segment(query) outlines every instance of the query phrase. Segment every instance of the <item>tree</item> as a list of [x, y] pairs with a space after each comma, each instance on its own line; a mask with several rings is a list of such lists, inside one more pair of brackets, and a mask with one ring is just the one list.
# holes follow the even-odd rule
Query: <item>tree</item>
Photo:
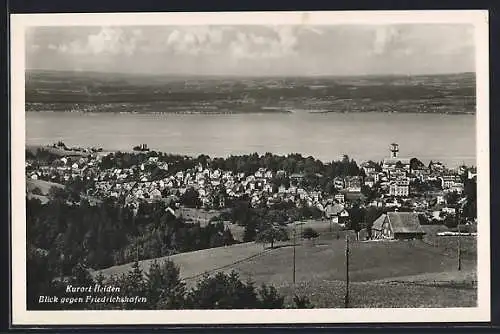
[[270, 227], [265, 229], [257, 234], [256, 239], [257, 242], [262, 243], [265, 245], [266, 243], [270, 243], [270, 248], [273, 248], [276, 241], [285, 241], [289, 239], [289, 237], [286, 228], [279, 226], [272, 226]]
[[445, 196], [446, 201], [448, 205], [452, 206], [456, 205], [459, 199], [460, 199], [460, 195], [456, 192], [455, 191], [453, 192], [448, 192]]
[[40, 303], [39, 300], [40, 296], [62, 296], [66, 287], [64, 283], [54, 279], [59, 273], [51, 268], [49, 255], [28, 244], [27, 249], [26, 274], [26, 301], [28, 310], [37, 310], [58, 309], [58, 303]]
[[417, 169], [421, 169], [425, 168], [425, 166], [419, 159], [415, 158], [411, 158], [410, 161], [410, 167], [412, 171]]
[[224, 245], [230, 245], [234, 243], [235, 241], [230, 229], [229, 228], [225, 228], [222, 236], [222, 240]]
[[302, 237], [306, 239], [314, 239], [318, 237], [319, 235], [319, 233], [317, 231], [310, 227], [308, 227], [304, 229], [302, 233]]
[[186, 307], [192, 309], [272, 309], [283, 308], [284, 302], [284, 297], [280, 296], [276, 288], [263, 284], [257, 292], [253, 281], [242, 282], [238, 274], [233, 270], [230, 274], [219, 272], [212, 276], [205, 275], [188, 294], [186, 300]]
[[259, 290], [258, 295], [260, 298], [259, 305], [260, 303], [260, 308], [265, 309], [276, 309], [283, 308], [284, 304], [284, 297], [280, 296], [276, 288], [272, 286], [268, 286], [263, 284]]
[[364, 218], [364, 228], [366, 228], [367, 234], [369, 239], [371, 239], [372, 235], [372, 227], [375, 220], [383, 213], [382, 209], [375, 207], [371, 206], [366, 209], [366, 212]]
[[[73, 267], [72, 271], [72, 275], [69, 280], [68, 284], [77, 287], [85, 287], [92, 286], [96, 283], [85, 266], [79, 263]], [[70, 304], [65, 306], [65, 309], [80, 309], [84, 308], [85, 309], [92, 308], [93, 305], [84, 303], [86, 304], [74, 303], [76, 304]], [[88, 292], [77, 292], [72, 294], [72, 297], [76, 298], [81, 297], [84, 301]]]
[[243, 237], [243, 241], [246, 242], [254, 241], [257, 235], [255, 222], [254, 224], [252, 221], [245, 226], [245, 228]]
[[358, 240], [359, 236], [359, 232], [363, 227], [364, 217], [365, 213], [363, 209], [359, 207], [359, 203], [357, 203], [349, 210], [350, 224], [350, 229], [354, 230], [356, 233], [356, 237]]
[[457, 227], [458, 223], [458, 221], [455, 215], [446, 215], [446, 216], [444, 219], [444, 220], [443, 224], [449, 228], [453, 228]]
[[464, 193], [467, 199], [463, 207], [463, 216], [468, 219], [472, 219], [477, 218], [477, 184], [475, 180], [471, 179], [466, 181], [464, 185]]
[[309, 309], [314, 308], [309, 299], [307, 296], [301, 296], [295, 295], [293, 299], [294, 304], [294, 308], [301, 309]]
[[199, 192], [196, 189], [192, 188], [188, 188], [185, 193], [181, 196], [180, 201], [184, 206], [192, 208], [199, 208], [202, 204], [199, 196]]
[[[123, 287], [123, 291], [126, 291], [128, 294], [140, 297], [146, 296], [146, 288], [147, 288], [143, 271], [140, 267], [139, 262], [136, 261], [133, 265], [132, 268], [124, 278]], [[143, 305], [139, 304], [136, 305], [127, 303], [125, 306], [126, 309], [130, 309], [137, 308], [142, 306], [147, 308], [147, 305]]]
[[183, 307], [186, 292], [185, 285], [180, 278], [180, 269], [172, 261], [167, 260], [160, 264], [155, 261], [152, 263], [146, 276], [146, 294], [148, 302], [148, 306], [152, 309], [178, 309]]
[[243, 283], [236, 272], [234, 270], [229, 274], [219, 272], [213, 276], [205, 275], [189, 293], [187, 297], [187, 307], [194, 309], [241, 309], [258, 308], [259, 302], [252, 282]]

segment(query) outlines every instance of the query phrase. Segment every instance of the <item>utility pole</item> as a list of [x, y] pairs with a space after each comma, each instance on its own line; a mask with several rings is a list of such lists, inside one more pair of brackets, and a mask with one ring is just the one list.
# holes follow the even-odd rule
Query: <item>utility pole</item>
[[349, 306], [349, 236], [350, 235], [346, 234], [346, 249], [345, 253], [346, 257], [346, 287], [344, 303], [345, 308], [348, 308]]
[[294, 233], [293, 248], [293, 283], [295, 287], [296, 279], [296, 229], [294, 226], [293, 235]]
[[460, 223], [459, 221], [457, 225], [458, 231], [457, 247], [458, 263], [458, 271], [461, 271], [461, 236]]

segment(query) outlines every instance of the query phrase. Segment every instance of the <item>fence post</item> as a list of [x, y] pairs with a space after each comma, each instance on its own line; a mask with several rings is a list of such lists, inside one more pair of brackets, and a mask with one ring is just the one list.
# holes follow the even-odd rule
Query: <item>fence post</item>
[[458, 267], [458, 271], [461, 271], [461, 237], [460, 224], [457, 225], [458, 229], [458, 238], [457, 243]]
[[345, 252], [346, 260], [346, 287], [344, 303], [344, 307], [347, 308], [349, 307], [349, 236], [347, 232], [346, 237], [346, 248]]
[[296, 230], [294, 226], [294, 233], [293, 231], [294, 236], [293, 245], [293, 283], [295, 287], [296, 277]]

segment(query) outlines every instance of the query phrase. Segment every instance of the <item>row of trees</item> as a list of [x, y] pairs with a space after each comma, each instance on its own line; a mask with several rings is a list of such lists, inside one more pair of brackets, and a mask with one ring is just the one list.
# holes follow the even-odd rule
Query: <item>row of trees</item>
[[168, 154], [156, 151], [136, 153], [125, 153], [119, 151], [108, 155], [102, 159], [101, 166], [103, 169], [116, 168], [130, 168], [146, 162], [151, 157], [157, 157], [159, 162], [166, 162], [169, 166], [168, 170], [169, 174], [174, 174], [180, 171], [185, 171], [194, 168], [200, 164], [205, 167], [229, 171], [236, 173], [242, 172], [247, 174], [253, 174], [260, 168], [265, 168], [274, 172], [281, 170], [285, 170], [288, 174], [301, 173], [308, 175], [320, 174], [325, 177], [346, 176], [354, 176], [359, 175], [363, 172], [358, 166], [356, 162], [345, 155], [341, 160], [325, 163], [311, 156], [305, 157], [300, 154], [295, 153], [284, 156], [268, 153], [261, 155], [257, 153], [246, 155], [210, 158], [209, 156], [203, 154], [196, 157], [182, 155]]
[[[250, 280], [242, 281], [236, 272], [227, 273], [219, 272], [213, 275], [205, 275], [192, 287], [188, 289], [185, 282], [181, 279], [179, 268], [169, 259], [161, 263], [153, 262], [147, 271], [143, 271], [137, 261], [128, 272], [106, 278], [100, 274], [93, 278], [83, 264], [79, 264], [74, 267], [71, 276], [65, 281], [55, 279], [54, 273], [47, 269], [48, 262], [46, 256], [30, 249], [27, 260], [28, 275], [27, 280], [27, 305], [29, 310], [52, 310], [56, 309], [68, 310], [83, 309], [92, 310], [115, 309], [260, 309], [295, 308], [311, 308], [312, 306], [306, 297], [295, 296], [292, 305], [285, 305], [285, 298], [279, 294], [275, 287], [263, 284], [259, 288]], [[108, 286], [120, 289], [119, 293], [90, 293], [86, 292], [66, 293], [66, 287], [70, 285], [77, 287], [94, 287], [95, 283], [101, 286]], [[121, 301], [88, 302], [87, 295], [100, 298], [107, 296], [130, 297], [139, 297], [138, 302], [133, 303]], [[69, 297], [82, 300], [73, 304], [63, 303], [39, 303], [39, 296], [56, 296], [60, 298]]]

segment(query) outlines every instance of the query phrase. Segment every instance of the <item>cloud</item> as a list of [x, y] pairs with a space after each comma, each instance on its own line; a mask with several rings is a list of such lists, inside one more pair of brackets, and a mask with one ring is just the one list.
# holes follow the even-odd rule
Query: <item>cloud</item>
[[135, 29], [129, 32], [119, 28], [102, 27], [100, 31], [94, 34], [88, 35], [86, 39], [78, 39], [65, 43], [60, 44], [56, 47], [54, 44], [49, 45], [49, 49], [56, 50], [62, 53], [77, 55], [115, 55], [124, 54], [129, 56], [135, 53], [138, 41], [143, 37], [141, 29]]
[[400, 37], [400, 33], [398, 29], [394, 27], [390, 26], [385, 26], [381, 27], [377, 27], [375, 31], [375, 35], [371, 51], [372, 55], [382, 55], [390, 52], [397, 42]]
[[240, 32], [236, 34], [236, 39], [231, 42], [229, 49], [231, 55], [237, 59], [244, 59], [281, 58], [297, 54], [296, 48], [298, 44], [298, 40], [296, 30], [290, 26], [277, 26], [271, 29], [271, 34], [263, 35], [258, 35], [254, 33], [248, 33]]
[[41, 46], [38, 44], [32, 44], [27, 47], [27, 51], [31, 53], [35, 53], [40, 50]]
[[474, 29], [465, 25], [417, 24], [402, 24], [389, 26], [350, 25], [311, 26], [307, 25], [287, 26], [282, 25], [270, 26], [261, 25], [243, 26], [178, 26], [102, 27], [50, 27], [38, 28], [27, 36], [27, 63], [39, 68], [76, 67], [123, 71], [179, 73], [233, 73], [240, 74], [299, 73], [303, 74], [316, 73], [386, 73], [429, 72], [469, 70], [474, 63]]
[[220, 28], [202, 27], [188, 27], [184, 28], [179, 28], [172, 31], [168, 36], [166, 40], [166, 46], [171, 50], [179, 54], [193, 55], [204, 54], [213, 54], [219, 52], [219, 48], [223, 41], [223, 33], [224, 29]]
[[380, 56], [397, 56], [401, 57], [419, 54], [418, 55], [427, 57], [446, 56], [451, 56], [463, 53], [471, 52], [474, 47], [473, 28], [465, 25], [438, 25], [426, 24], [428, 25], [410, 26], [386, 26], [376, 28], [370, 53], [371, 55]]

